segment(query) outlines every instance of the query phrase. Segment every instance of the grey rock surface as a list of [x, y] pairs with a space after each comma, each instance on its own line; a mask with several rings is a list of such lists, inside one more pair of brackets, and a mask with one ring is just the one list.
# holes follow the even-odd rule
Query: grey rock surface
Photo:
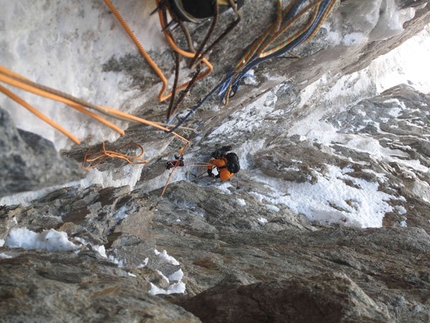
[[94, 252], [89, 251], [78, 253], [57, 253], [29, 252], [14, 258], [0, 260], [0, 293], [2, 301], [0, 305], [0, 322], [179, 322], [201, 322], [182, 308], [142, 292], [149, 284], [137, 270], [133, 275], [110, 262], [102, 259]]
[[85, 172], [81, 165], [71, 159], [61, 156], [56, 150], [52, 143], [38, 135], [23, 131], [16, 128], [13, 121], [5, 110], [0, 109], [0, 177], [1, 181], [0, 190], [0, 197], [20, 192], [35, 190], [50, 186], [57, 185], [83, 178], [85, 176]]
[[193, 299], [181, 302], [182, 306], [189, 311], [195, 313], [205, 322], [332, 322], [388, 322], [390, 318], [386, 310], [380, 307], [369, 297], [350, 279], [345, 275], [334, 272], [306, 278], [300, 277], [295, 277], [287, 281], [276, 281], [252, 284], [238, 287], [215, 287], [200, 294]]
[[[33, 317], [40, 321], [165, 322], [430, 322], [430, 251], [429, 178], [430, 156], [428, 120], [430, 97], [403, 83], [377, 96], [358, 93], [338, 110], [330, 108], [330, 102], [319, 102], [324, 88], [303, 106], [300, 101], [301, 89], [328, 73], [327, 89], [342, 76], [366, 67], [373, 59], [391, 50], [422, 29], [429, 21], [428, 1], [376, 1], [349, 0], [339, 2], [328, 22], [331, 28], [341, 35], [361, 33], [365, 40], [354, 45], [325, 41], [328, 27], [324, 26], [313, 40], [296, 49], [294, 59], [276, 59], [255, 68], [256, 84], [245, 84], [227, 107], [220, 107], [214, 98], [198, 111], [187, 124], [197, 131], [183, 130], [179, 133], [192, 140], [185, 161], [206, 161], [216, 146], [233, 143], [244, 167], [227, 185], [200, 175], [205, 170], [197, 167], [180, 168], [161, 199], [160, 195], [168, 176], [164, 164], [183, 145], [177, 139], [139, 125], [130, 125], [126, 136], [111, 144], [118, 147], [132, 141], [141, 143], [150, 157], [133, 188], [126, 186], [115, 187], [67, 185], [25, 205], [0, 205], [0, 320], [31, 322]], [[273, 21], [275, 1], [250, 0], [244, 7], [244, 21], [211, 55], [211, 59], [218, 62], [214, 75], [197, 85], [183, 106], [197, 101], [212, 88], [262, 30]], [[287, 187], [300, 184], [314, 189], [326, 179], [333, 167], [343, 172], [335, 179], [339, 186], [353, 188], [358, 195], [370, 184], [382, 197], [383, 214], [376, 214], [363, 199], [345, 198], [341, 202], [328, 196], [323, 211], [315, 201], [314, 211], [325, 212], [327, 221], [316, 220], [311, 212], [296, 210], [281, 201], [292, 196]], [[38, 179], [37, 185], [27, 183], [13, 189], [4, 179], [11, 175], [1, 166], [2, 194], [68, 182], [80, 171], [53, 154], [48, 143], [42, 142], [43, 161], [51, 162], [46, 166], [32, 155], [28, 163], [4, 164], [20, 174], [50, 169], [53, 179]], [[24, 227], [38, 234], [51, 229], [66, 233], [79, 250], [68, 253], [27, 250], [10, 246], [8, 242], [12, 230]], [[150, 69], [136, 56], [128, 55], [101, 63], [105, 73], [129, 73], [134, 88], [143, 91], [154, 82]], [[5, 158], [13, 158], [6, 151], [28, 151], [37, 141], [11, 128], [7, 116], [2, 113], [4, 125], [0, 130], [10, 137], [0, 136]], [[323, 143], [311, 134], [302, 136], [291, 131], [315, 111], [322, 111], [319, 121], [333, 130], [331, 139]], [[121, 160], [108, 160], [97, 168], [102, 175], [117, 178], [129, 175], [130, 166]], [[415, 17], [403, 25], [405, 32], [387, 23], [395, 2], [400, 9], [416, 9]], [[155, 97], [143, 105], [139, 115], [152, 120], [163, 120], [167, 104], [155, 102]], [[381, 218], [379, 228], [361, 228], [352, 215], [364, 210]], [[62, 153], [80, 163], [89, 145], [84, 144]], [[170, 52], [153, 54], [166, 70], [171, 62]], [[192, 35], [201, 40], [206, 24], [191, 27]], [[226, 123], [234, 129], [236, 122], [247, 125], [230, 132], [218, 130]], [[356, 143], [374, 142], [375, 151], [369, 151]], [[220, 25], [233, 17], [229, 13], [220, 17]]]
[[[126, 300], [131, 303], [146, 301], [150, 283], [167, 288], [159, 273], [169, 276], [179, 268], [162, 262], [153, 254], [153, 249], [166, 250], [178, 260], [185, 275], [182, 281], [186, 284], [186, 295], [170, 295], [162, 298], [184, 307], [203, 321], [214, 322], [246, 320], [248, 314], [255, 318], [254, 322], [280, 320], [290, 314], [292, 322], [304, 322], [309, 319], [317, 319], [323, 322], [357, 321], [382, 322], [424, 322], [429, 319], [429, 265], [430, 237], [424, 229], [393, 227], [369, 229], [312, 226], [306, 218], [296, 216], [287, 210], [270, 213], [242, 191], [236, 190], [233, 194], [247, 199], [247, 208], [234, 208], [235, 199], [211, 187], [203, 188], [187, 181], [171, 185], [168, 195], [155, 208], [158, 190], [152, 198], [136, 190], [131, 193], [125, 188], [103, 190], [93, 187], [79, 194], [58, 192], [34, 203], [30, 208], [3, 207], [1, 217], [3, 229], [11, 226], [14, 218], [18, 227], [24, 226], [36, 231], [51, 228], [67, 232], [73, 241], [89, 241], [94, 245], [105, 245], [109, 256], [121, 260], [124, 265], [120, 268], [109, 260], [84, 250], [92, 247], [84, 244], [80, 254], [38, 253], [2, 247], [3, 256], [14, 258], [0, 260], [1, 275], [20, 285], [35, 284], [31, 275], [15, 276], [28, 260], [39, 275], [33, 278], [36, 282], [41, 280], [39, 266], [43, 267], [47, 275], [63, 280], [86, 277], [81, 271], [89, 268], [108, 269], [113, 278], [109, 276], [110, 288], [118, 288], [122, 295], [123, 284], [134, 284], [123, 288], [133, 294], [112, 300], [105, 308], [108, 313]], [[94, 279], [82, 285], [79, 297], [86, 297], [99, 287]], [[159, 306], [173, 315], [162, 299], [151, 305]], [[8, 293], [11, 284], [2, 283], [2, 293]], [[257, 221], [262, 214], [270, 221], [264, 225]], [[44, 298], [38, 298], [35, 307], [44, 307]], [[146, 267], [138, 268], [145, 257], [150, 258]], [[302, 312], [300, 308], [320, 308], [319, 311]], [[155, 312], [155, 317], [163, 322], [164, 313]], [[137, 315], [133, 308], [127, 307], [127, 315]], [[75, 305], [66, 302], [62, 306], [73, 309]], [[110, 296], [105, 294], [99, 302], [108, 301]], [[129, 216], [121, 220], [120, 209]], [[127, 271], [140, 278], [125, 277]], [[75, 206], [75, 212], [66, 212], [69, 206]], [[60, 217], [51, 217], [47, 214], [64, 214]], [[44, 317], [49, 318], [54, 312], [50, 312]], [[92, 269], [91, 276], [99, 274]], [[5, 304], [11, 304], [13, 296]], [[32, 312], [23, 312], [24, 317]], [[66, 271], [63, 261], [67, 263]]]

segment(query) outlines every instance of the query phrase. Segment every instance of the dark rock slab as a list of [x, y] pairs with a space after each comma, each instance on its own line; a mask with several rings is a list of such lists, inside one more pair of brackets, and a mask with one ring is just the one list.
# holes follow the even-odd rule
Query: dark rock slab
[[377, 305], [372, 299], [345, 274], [335, 273], [328, 273], [307, 278], [303, 277], [295, 277], [290, 280], [265, 282], [236, 287], [215, 287], [202, 293], [195, 297], [180, 303], [185, 309], [199, 317], [204, 322], [234, 322], [238, 323], [267, 322], [289, 322], [293, 323], [308, 322], [334, 323], [339, 322], [388, 322], [391, 318], [386, 309]]
[[9, 115], [5, 110], [0, 109], [0, 197], [20, 192], [35, 190], [80, 179], [85, 176], [85, 172], [79, 164], [59, 154], [51, 142], [35, 134], [17, 129]]
[[26, 252], [15, 258], [7, 259], [0, 259], [0, 322], [173, 322], [180, 323], [201, 321], [182, 308], [156, 297], [149, 295], [147, 291], [149, 283], [137, 272], [131, 275], [105, 259], [98, 256], [93, 252], [65, 253]]

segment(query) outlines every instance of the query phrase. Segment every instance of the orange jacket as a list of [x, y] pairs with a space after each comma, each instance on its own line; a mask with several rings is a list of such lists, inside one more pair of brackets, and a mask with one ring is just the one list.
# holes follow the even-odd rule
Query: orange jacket
[[221, 157], [217, 159], [212, 159], [209, 161], [208, 170], [212, 171], [213, 167], [216, 167], [219, 173], [219, 178], [223, 181], [230, 179], [234, 174], [229, 171], [226, 166], [227, 164], [227, 159], [223, 157]]

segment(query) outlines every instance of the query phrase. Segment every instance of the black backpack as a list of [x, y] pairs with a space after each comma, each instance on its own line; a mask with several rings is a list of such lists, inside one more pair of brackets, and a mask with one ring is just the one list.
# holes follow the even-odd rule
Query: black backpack
[[238, 156], [234, 153], [229, 153], [225, 155], [225, 157], [227, 160], [227, 164], [226, 166], [230, 173], [238, 173], [240, 169], [240, 165]]
[[232, 149], [232, 146], [230, 145], [226, 146], [224, 146], [220, 148], [213, 152], [211, 156], [216, 159], [226, 155], [226, 153]]

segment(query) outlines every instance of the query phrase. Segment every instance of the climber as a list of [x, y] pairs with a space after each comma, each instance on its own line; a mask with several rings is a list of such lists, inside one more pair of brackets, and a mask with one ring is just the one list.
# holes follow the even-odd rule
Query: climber
[[[209, 162], [208, 168], [207, 172], [210, 177], [214, 177], [219, 178], [223, 181], [230, 179], [235, 173], [239, 172], [240, 168], [239, 160], [237, 155], [232, 152], [228, 152], [233, 148], [230, 146], [223, 146], [212, 153], [212, 158]], [[218, 173], [216, 176], [212, 173], [214, 167], [217, 169]]]

